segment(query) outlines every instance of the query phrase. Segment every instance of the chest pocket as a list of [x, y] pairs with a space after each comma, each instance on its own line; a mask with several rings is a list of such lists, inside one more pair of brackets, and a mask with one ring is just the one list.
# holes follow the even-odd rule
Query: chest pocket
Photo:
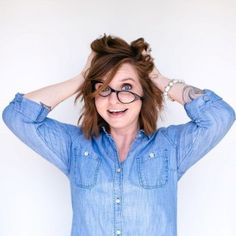
[[136, 161], [137, 163], [137, 168], [139, 183], [143, 188], [158, 188], [162, 187], [167, 183], [168, 179], [168, 154], [166, 148], [165, 150], [161, 152], [155, 151], [151, 151], [143, 155], [137, 157]]
[[96, 185], [97, 181], [97, 178], [101, 163], [101, 159], [94, 153], [88, 150], [84, 149], [75, 152], [74, 167], [74, 174], [73, 172], [74, 178], [75, 185], [82, 188], [91, 188]]

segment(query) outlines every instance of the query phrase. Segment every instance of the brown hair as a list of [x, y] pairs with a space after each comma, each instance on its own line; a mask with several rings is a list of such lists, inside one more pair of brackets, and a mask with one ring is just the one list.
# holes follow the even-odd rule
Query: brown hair
[[137, 71], [141, 85], [143, 89], [144, 97], [143, 95], [142, 105], [139, 117], [139, 126], [148, 135], [152, 133], [156, 130], [156, 124], [159, 113], [163, 106], [163, 100], [162, 93], [155, 85], [150, 78], [149, 74], [154, 68], [153, 58], [149, 54], [143, 55], [142, 51], [146, 51], [149, 49], [149, 45], [143, 38], [139, 38], [129, 44], [121, 38], [104, 34], [104, 36], [91, 42], [91, 48], [95, 53], [90, 66], [83, 76], [85, 76], [85, 80], [78, 90], [78, 94], [75, 99], [75, 103], [81, 96], [81, 100], [84, 101], [83, 111], [78, 121], [78, 126], [81, 120], [82, 121], [81, 128], [86, 138], [90, 138], [93, 136], [98, 136], [100, 132], [101, 127], [105, 126], [109, 129], [108, 125], [98, 113], [95, 106], [95, 96], [100, 92], [98, 91], [94, 92], [93, 87], [93, 80], [102, 80], [106, 75], [107, 77], [101, 90], [107, 86], [110, 82], [119, 68], [124, 63], [130, 63]]

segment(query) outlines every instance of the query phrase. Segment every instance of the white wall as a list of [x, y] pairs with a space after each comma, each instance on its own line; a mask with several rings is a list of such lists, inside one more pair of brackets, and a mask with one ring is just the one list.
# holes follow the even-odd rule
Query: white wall
[[[4, 108], [17, 92], [25, 93], [38, 88], [44, 86], [68, 79], [78, 73], [82, 68], [88, 55], [90, 42], [104, 33], [117, 35], [129, 41], [143, 36], [151, 45], [153, 55], [161, 72], [167, 76], [184, 79], [188, 83], [198, 87], [212, 89], [236, 108], [236, 89], [233, 85], [236, 75], [236, 2], [232, 0], [163, 0], [129, 1], [121, 0], [117, 1], [107, 0], [94, 1], [70, 0], [0, 0], [0, 77], [1, 89], [0, 110]], [[70, 234], [71, 220], [70, 190], [68, 181], [62, 173], [19, 141], [6, 127], [1, 120], [0, 127], [1, 158], [0, 171], [0, 236], [64, 236]], [[221, 142], [199, 162], [188, 171], [179, 183], [178, 202], [178, 231], [180, 236], [232, 236], [236, 235], [235, 221], [236, 203], [236, 163], [234, 147], [236, 138], [235, 125]], [[72, 98], [60, 104], [48, 115], [61, 121], [75, 124], [79, 113], [79, 107], [74, 107]], [[184, 122], [188, 120], [182, 107], [176, 103], [167, 103], [163, 118], [162, 125]]]

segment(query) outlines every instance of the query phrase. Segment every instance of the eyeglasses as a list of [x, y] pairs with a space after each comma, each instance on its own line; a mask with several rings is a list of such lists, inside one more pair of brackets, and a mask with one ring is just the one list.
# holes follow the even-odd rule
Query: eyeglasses
[[[100, 96], [105, 97], [109, 96], [112, 92], [115, 92], [118, 100], [122, 103], [124, 104], [128, 104], [133, 102], [137, 100], [141, 100], [144, 98], [135, 93], [130, 91], [120, 90], [116, 90], [112, 88], [109, 86], [107, 86], [107, 87], [100, 91], [99, 94]], [[103, 85], [103, 83], [99, 81], [93, 81], [94, 83], [94, 90], [96, 91], [100, 89]]]

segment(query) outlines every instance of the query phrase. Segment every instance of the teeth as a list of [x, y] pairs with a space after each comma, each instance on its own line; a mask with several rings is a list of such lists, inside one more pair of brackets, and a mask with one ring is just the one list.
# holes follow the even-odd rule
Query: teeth
[[126, 110], [126, 109], [121, 110], [117, 110], [113, 109], [115, 110], [107, 110], [110, 112], [122, 112]]

